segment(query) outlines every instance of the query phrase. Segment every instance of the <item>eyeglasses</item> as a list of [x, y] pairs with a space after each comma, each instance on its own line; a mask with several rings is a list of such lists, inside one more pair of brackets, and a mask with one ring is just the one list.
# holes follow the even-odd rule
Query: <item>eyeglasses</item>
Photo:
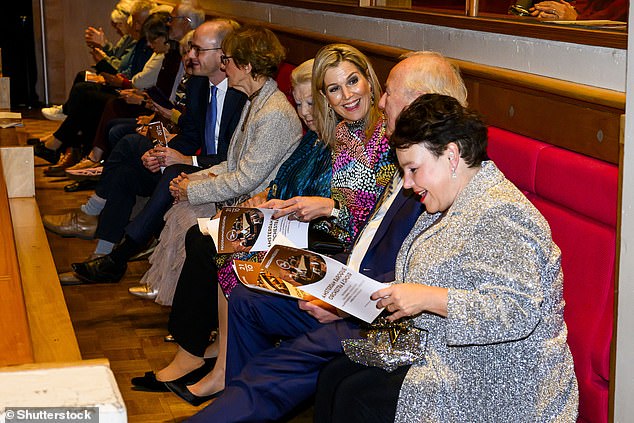
[[233, 58], [233, 56], [223, 55], [225, 54], [221, 55], [220, 59], [222, 63], [222, 64], [226, 66], [228, 63], [230, 61], [228, 60]]
[[192, 22], [191, 18], [190, 18], [186, 16], [170, 16], [167, 18], [167, 22], [170, 23], [177, 19], [183, 19], [187, 21], [187, 22], [191, 24]]
[[221, 50], [221, 47], [211, 48], [201, 48], [201, 47], [191, 43], [188, 43], [188, 52], [193, 51], [195, 56], [198, 57], [200, 53], [201, 52], [217, 50]]

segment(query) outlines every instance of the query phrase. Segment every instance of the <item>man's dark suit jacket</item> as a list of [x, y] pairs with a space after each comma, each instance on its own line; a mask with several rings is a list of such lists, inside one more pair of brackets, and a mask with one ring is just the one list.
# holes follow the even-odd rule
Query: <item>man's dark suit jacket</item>
[[[152, 148], [152, 144], [148, 139], [137, 134], [133, 134], [126, 137], [116, 145], [105, 164], [101, 179], [96, 191], [97, 195], [108, 200], [101, 214], [96, 236], [100, 239], [116, 243], [126, 234], [141, 245], [147, 243], [151, 237], [159, 232], [163, 225], [163, 215], [171, 205], [173, 200], [169, 191], [169, 182], [182, 172], [189, 173], [197, 172], [199, 168], [190, 165], [178, 164], [167, 167], [163, 173], [150, 173], [143, 166], [140, 159], [145, 152]], [[198, 165], [206, 168], [226, 160], [229, 143], [239, 120], [247, 96], [235, 89], [229, 89], [225, 97], [220, 125], [220, 131], [218, 143], [218, 154], [206, 155], [204, 136], [205, 121], [209, 98], [209, 80], [205, 77], [192, 77], [187, 84], [186, 109], [179, 121], [181, 132], [172, 139], [168, 146], [189, 157], [198, 154]], [[142, 211], [128, 224], [136, 196], [141, 195], [146, 196], [152, 194]], [[136, 181], [135, 185], [128, 182]]]
[[240, 118], [241, 113], [247, 98], [245, 94], [232, 88], [228, 89], [225, 97], [220, 124], [217, 154], [207, 155], [205, 141], [205, 128], [207, 107], [209, 106], [209, 80], [205, 77], [194, 76], [187, 81], [186, 100], [187, 108], [179, 120], [181, 132], [169, 142], [169, 147], [177, 150], [185, 155], [192, 156], [197, 154], [197, 159], [200, 167], [207, 168], [226, 160], [229, 143]]
[[383, 282], [390, 282], [394, 280], [394, 272], [396, 257], [405, 238], [409, 233], [417, 219], [425, 209], [423, 204], [419, 201], [420, 197], [409, 190], [401, 189], [383, 218], [360, 265], [359, 272], [371, 278]]

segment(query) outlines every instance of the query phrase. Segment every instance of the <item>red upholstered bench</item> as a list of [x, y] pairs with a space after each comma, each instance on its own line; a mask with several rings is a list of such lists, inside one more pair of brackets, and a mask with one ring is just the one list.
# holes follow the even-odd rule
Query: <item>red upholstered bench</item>
[[507, 177], [518, 186], [549, 221], [554, 240], [561, 250], [564, 275], [564, 296], [566, 303], [564, 314], [569, 333], [568, 340], [573, 356], [580, 394], [579, 422], [603, 423], [608, 421], [608, 392], [613, 315], [618, 183], [618, 170], [617, 166], [506, 131], [491, 126], [489, 130], [489, 155]]
[[282, 62], [280, 66], [276, 77], [276, 81], [278, 85], [278, 89], [284, 93], [287, 97], [289, 101], [295, 108], [295, 102], [292, 96], [291, 73], [296, 66], [293, 65], [286, 62]]

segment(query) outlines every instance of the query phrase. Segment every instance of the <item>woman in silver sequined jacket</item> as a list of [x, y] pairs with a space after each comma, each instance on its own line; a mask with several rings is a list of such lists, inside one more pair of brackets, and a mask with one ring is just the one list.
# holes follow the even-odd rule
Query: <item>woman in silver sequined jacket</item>
[[[435, 94], [421, 96], [401, 115], [391, 139], [404, 172], [404, 185], [419, 194], [426, 209], [404, 242], [396, 262], [396, 283], [372, 295], [390, 314], [389, 320], [408, 319], [428, 336], [423, 359], [390, 373], [380, 369], [362, 366], [363, 358], [352, 354], [347, 371], [337, 368], [337, 391], [332, 397], [332, 421], [360, 421], [340, 410], [372, 410], [373, 417], [362, 421], [433, 422], [574, 422], [577, 416], [578, 392], [571, 353], [566, 342], [567, 330], [564, 320], [563, 280], [559, 248], [554, 244], [547, 221], [513, 184], [486, 157], [486, 129], [479, 119], [464, 109], [452, 98]], [[331, 377], [332, 371], [322, 377]]]

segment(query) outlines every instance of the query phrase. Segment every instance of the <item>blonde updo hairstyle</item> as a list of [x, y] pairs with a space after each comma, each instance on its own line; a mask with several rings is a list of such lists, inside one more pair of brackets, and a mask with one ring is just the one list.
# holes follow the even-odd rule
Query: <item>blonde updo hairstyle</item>
[[309, 59], [298, 66], [292, 70], [291, 75], [291, 85], [294, 90], [298, 85], [305, 83], [312, 83], [312, 75], [314, 59]]
[[325, 74], [328, 69], [334, 68], [344, 61], [352, 63], [369, 82], [372, 96], [371, 107], [365, 120], [365, 129], [366, 137], [370, 138], [381, 115], [378, 104], [382, 94], [381, 87], [375, 72], [367, 57], [357, 49], [349, 45], [343, 44], [331, 44], [321, 48], [316, 55], [313, 67], [313, 77], [312, 90], [315, 124], [322, 139], [329, 145], [334, 145], [336, 141], [335, 136], [335, 129], [341, 119], [329, 105], [326, 94], [324, 80]]

